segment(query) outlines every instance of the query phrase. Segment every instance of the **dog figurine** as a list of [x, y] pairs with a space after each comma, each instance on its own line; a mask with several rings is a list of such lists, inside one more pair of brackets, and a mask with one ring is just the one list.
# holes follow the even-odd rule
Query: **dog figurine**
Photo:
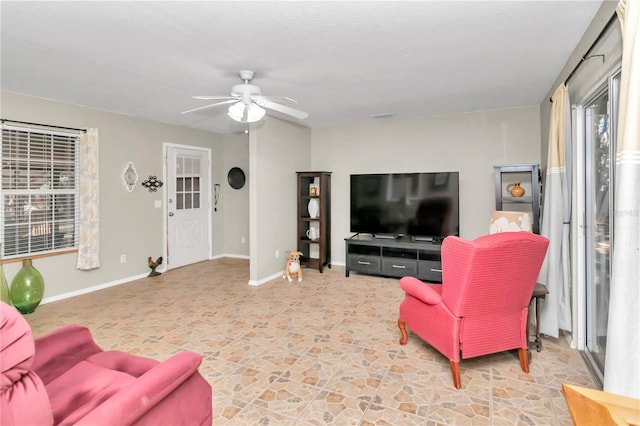
[[292, 281], [292, 276], [297, 274], [298, 282], [302, 282], [302, 269], [300, 263], [300, 256], [304, 253], [296, 251], [288, 251], [288, 259], [285, 270], [285, 274], [282, 276], [290, 282]]

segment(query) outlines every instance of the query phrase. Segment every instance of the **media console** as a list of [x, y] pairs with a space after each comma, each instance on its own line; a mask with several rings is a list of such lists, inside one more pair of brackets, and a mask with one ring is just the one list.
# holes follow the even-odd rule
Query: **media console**
[[345, 238], [346, 267], [345, 274], [349, 278], [350, 271], [354, 271], [367, 274], [395, 277], [412, 276], [425, 281], [442, 283], [441, 252], [441, 246], [438, 242], [420, 241], [415, 241], [409, 237], [402, 237], [394, 239], [383, 239], [375, 238], [369, 234], [358, 234]]

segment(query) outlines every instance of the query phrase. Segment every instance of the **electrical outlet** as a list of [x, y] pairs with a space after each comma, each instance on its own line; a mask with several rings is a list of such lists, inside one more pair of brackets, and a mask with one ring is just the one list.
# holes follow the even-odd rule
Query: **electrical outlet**
[[245, 237], [241, 237], [241, 243], [244, 244], [246, 243], [246, 241]]
[[126, 263], [126, 254], [122, 254], [120, 257], [120, 263]]
[[279, 249], [276, 249], [275, 252], [275, 258], [279, 258]]

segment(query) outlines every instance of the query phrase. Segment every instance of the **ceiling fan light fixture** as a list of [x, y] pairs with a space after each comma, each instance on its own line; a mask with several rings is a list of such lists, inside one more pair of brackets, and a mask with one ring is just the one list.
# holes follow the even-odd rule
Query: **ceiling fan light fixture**
[[263, 118], [265, 114], [265, 110], [259, 106], [253, 103], [252, 103], [247, 106], [247, 123], [256, 122]]
[[249, 123], [256, 122], [262, 119], [265, 114], [265, 110], [259, 106], [253, 103], [245, 104], [242, 100], [230, 106], [228, 110], [228, 116], [234, 120], [241, 123]]
[[242, 102], [238, 102], [233, 104], [228, 108], [228, 116], [234, 120], [238, 122], [243, 122], [243, 118], [245, 113], [245, 108], [246, 110], [245, 104]]

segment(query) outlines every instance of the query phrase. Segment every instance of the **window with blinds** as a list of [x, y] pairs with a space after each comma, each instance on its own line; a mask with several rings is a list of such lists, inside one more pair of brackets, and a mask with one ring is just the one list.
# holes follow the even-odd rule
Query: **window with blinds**
[[0, 153], [2, 168], [0, 180], [1, 195], [0, 200], [0, 240], [3, 258], [21, 257], [66, 250], [77, 248], [79, 204], [79, 137], [78, 133], [72, 133], [11, 126], [3, 123], [1, 136]]

